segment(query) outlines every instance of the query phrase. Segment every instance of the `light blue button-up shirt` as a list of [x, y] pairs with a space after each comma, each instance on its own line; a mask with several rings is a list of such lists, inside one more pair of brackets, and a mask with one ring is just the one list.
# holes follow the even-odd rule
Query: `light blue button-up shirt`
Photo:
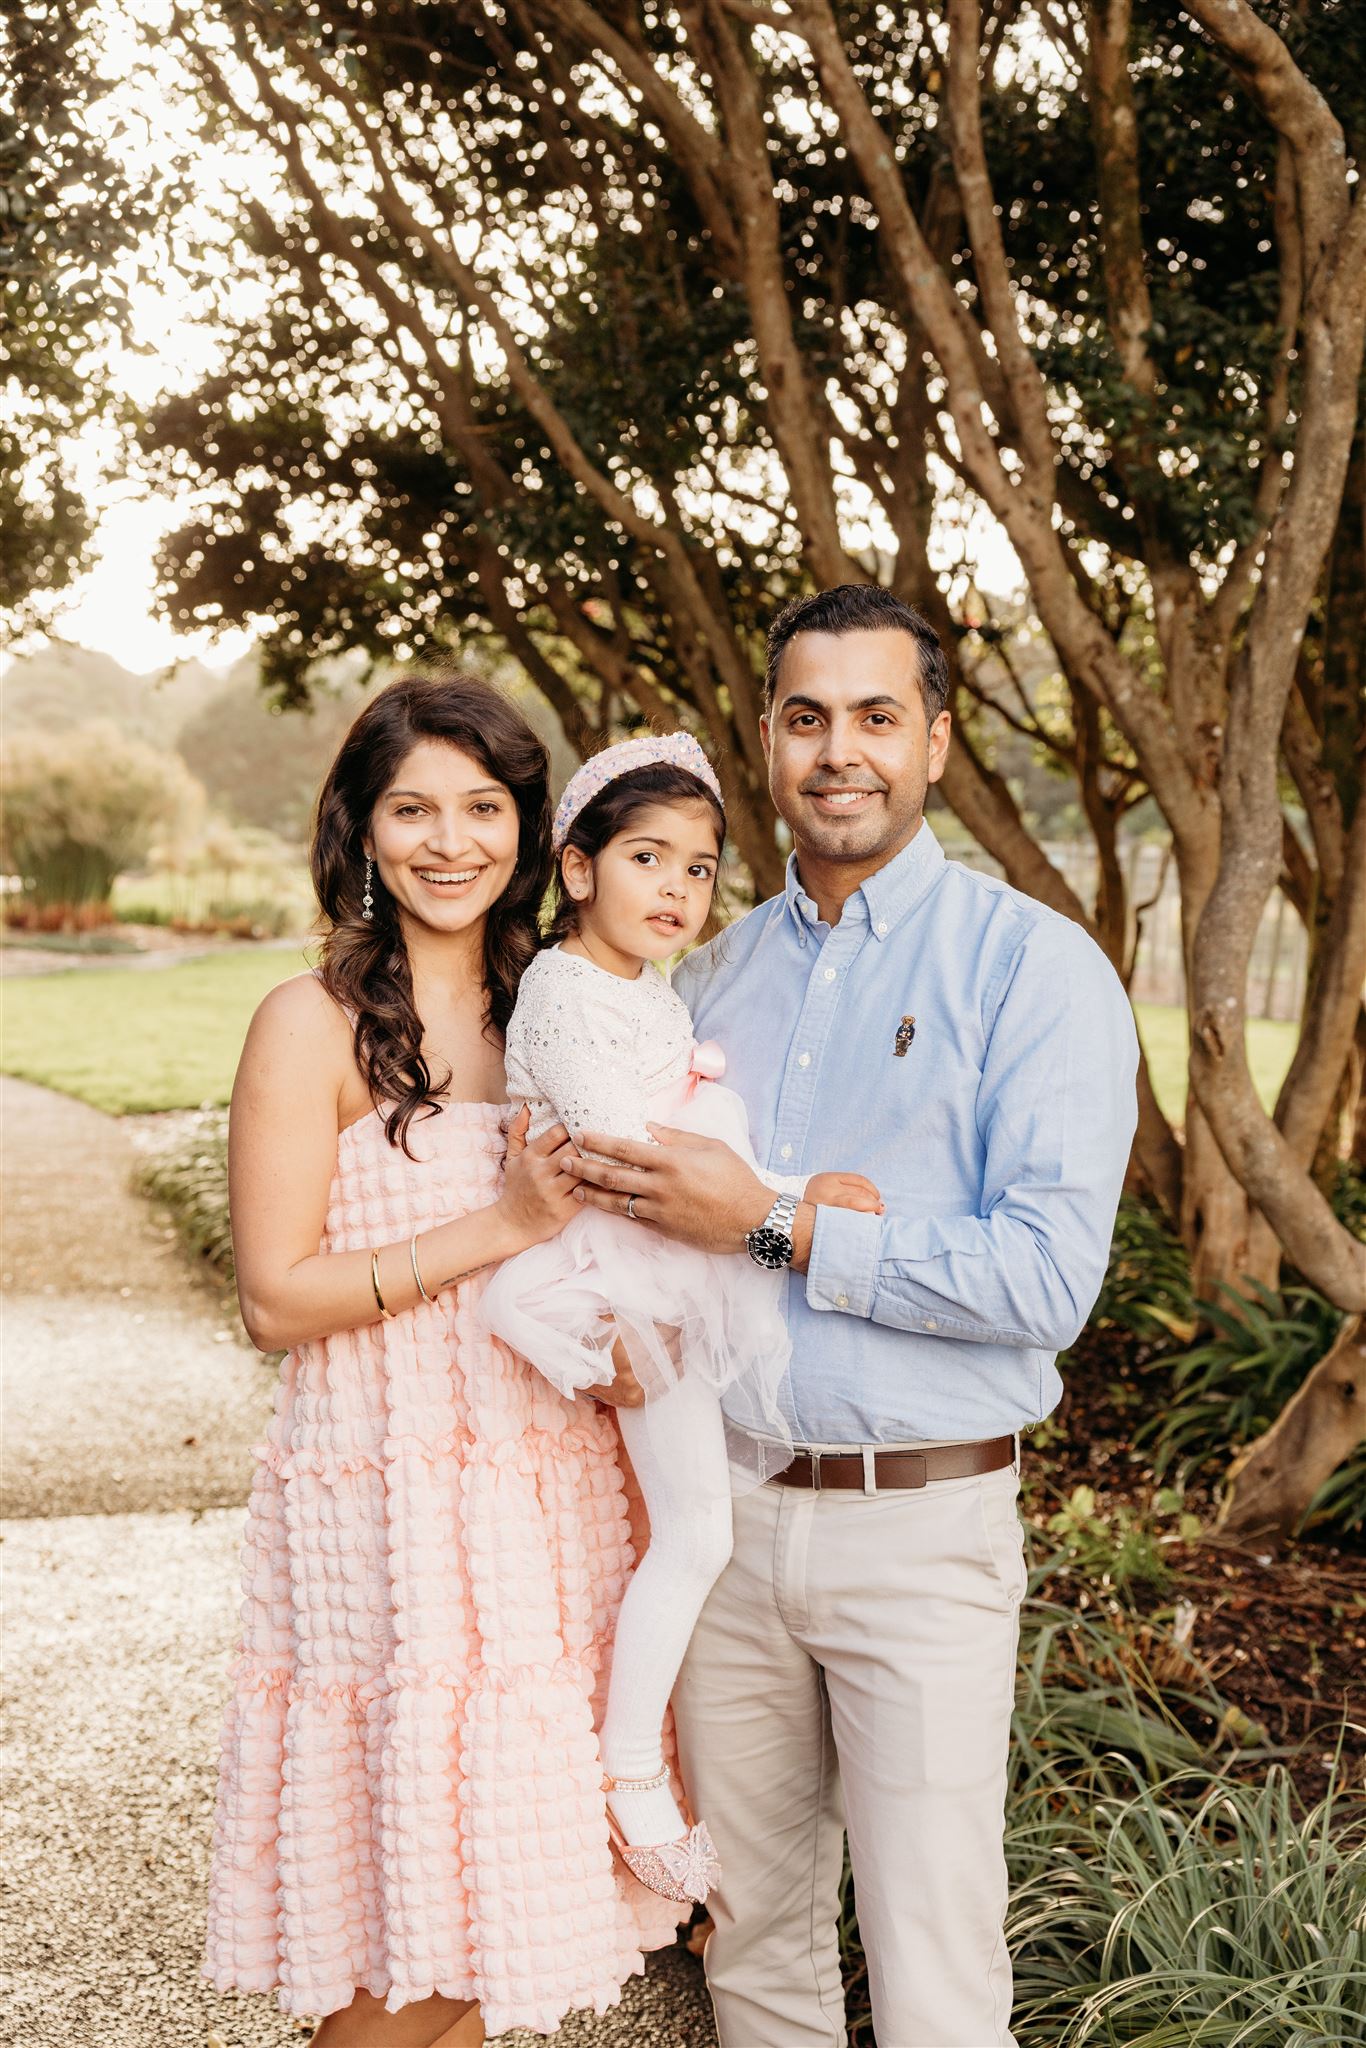
[[745, 1100], [758, 1160], [782, 1175], [841, 1169], [867, 1174], [885, 1198], [884, 1216], [820, 1207], [807, 1275], [786, 1276], [786, 1314], [793, 1348], [789, 1420], [797, 1442], [839, 1444], [994, 1438], [1043, 1418], [1061, 1393], [1055, 1354], [1075, 1340], [1099, 1292], [1136, 1117], [1137, 1036], [1126, 994], [1104, 953], [1077, 925], [1002, 883], [946, 859], [926, 823], [910, 843], [846, 901], [838, 925], [822, 923], [790, 860], [786, 889], [680, 964], [672, 982], [690, 1008], [698, 1037], [718, 1039], [728, 1058], [727, 1081]]

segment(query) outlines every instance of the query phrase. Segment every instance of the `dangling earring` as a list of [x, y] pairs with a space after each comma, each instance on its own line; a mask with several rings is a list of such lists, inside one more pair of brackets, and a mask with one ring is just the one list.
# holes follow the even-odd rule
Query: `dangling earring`
[[373, 906], [374, 900], [371, 888], [373, 872], [373, 859], [367, 855], [365, 865], [365, 884], [362, 902], [362, 916], [364, 920], [371, 921], [373, 917]]

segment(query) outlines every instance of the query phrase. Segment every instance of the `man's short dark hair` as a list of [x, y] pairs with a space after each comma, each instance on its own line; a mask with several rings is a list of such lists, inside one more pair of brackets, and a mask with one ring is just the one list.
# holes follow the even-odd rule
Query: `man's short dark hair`
[[764, 709], [771, 710], [782, 656], [789, 642], [801, 632], [902, 631], [914, 640], [918, 656], [918, 678], [928, 725], [945, 709], [949, 691], [948, 667], [940, 639], [928, 621], [916, 610], [877, 584], [842, 584], [790, 602], [776, 615], [767, 635]]

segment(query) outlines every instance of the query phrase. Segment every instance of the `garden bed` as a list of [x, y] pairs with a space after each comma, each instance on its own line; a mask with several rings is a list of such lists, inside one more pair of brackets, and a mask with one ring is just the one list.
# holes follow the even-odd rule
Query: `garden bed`
[[[1366, 1535], [1361, 1524], [1361, 1478], [1349, 1493], [1338, 1480], [1332, 1519], [1277, 1550], [1224, 1543], [1213, 1526], [1224, 1468], [1258, 1417], [1232, 1412], [1245, 1391], [1234, 1377], [1224, 1442], [1211, 1453], [1209, 1428], [1191, 1439], [1192, 1458], [1158, 1468], [1153, 1457], [1159, 1422], [1170, 1430], [1181, 1422], [1173, 1374], [1180, 1338], [1157, 1344], [1113, 1323], [1091, 1326], [1062, 1363], [1065, 1391], [1054, 1416], [1024, 1439], [1025, 1510], [1039, 1555], [1053, 1555], [1060, 1568], [1046, 1590], [1081, 1611], [1128, 1612], [1137, 1625], [1177, 1634], [1191, 1667], [1217, 1687], [1248, 1740], [1294, 1754], [1290, 1766], [1306, 1796], [1320, 1796], [1340, 1742], [1347, 1778], [1366, 1788]], [[1262, 1371], [1285, 1373], [1284, 1362], [1261, 1360]]]

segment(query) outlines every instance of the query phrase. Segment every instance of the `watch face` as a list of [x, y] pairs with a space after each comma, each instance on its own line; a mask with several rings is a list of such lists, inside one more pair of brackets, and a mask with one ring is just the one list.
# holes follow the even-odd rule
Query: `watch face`
[[777, 1230], [761, 1227], [748, 1234], [746, 1241], [750, 1255], [758, 1264], [771, 1269], [778, 1269], [790, 1264], [794, 1249], [792, 1239]]

